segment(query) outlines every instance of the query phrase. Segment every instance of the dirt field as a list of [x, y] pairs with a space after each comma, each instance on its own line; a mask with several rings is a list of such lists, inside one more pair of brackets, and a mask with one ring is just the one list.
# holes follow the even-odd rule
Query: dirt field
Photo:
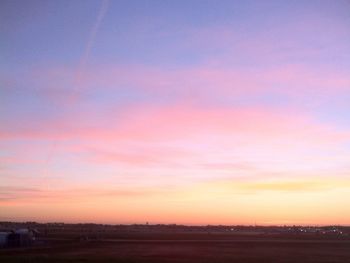
[[171, 262], [175, 263], [182, 262], [206, 262], [210, 263], [231, 262], [257, 263], [300, 262], [305, 263], [314, 262], [331, 263], [344, 262], [350, 262], [350, 240], [321, 240], [313, 239], [305, 240], [301, 239], [261, 237], [257, 238], [252, 237], [246, 238], [236, 237], [232, 239], [219, 239], [215, 238], [199, 239], [154, 240], [139, 240], [131, 239], [127, 240], [115, 239], [91, 241], [72, 241], [64, 240], [52, 242], [49, 244], [28, 248], [0, 250], [0, 262], [105, 262], [163, 263]]

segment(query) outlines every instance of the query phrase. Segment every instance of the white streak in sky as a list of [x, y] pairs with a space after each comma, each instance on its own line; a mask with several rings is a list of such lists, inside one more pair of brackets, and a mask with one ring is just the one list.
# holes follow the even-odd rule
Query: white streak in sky
[[[75, 75], [73, 88], [71, 93], [68, 99], [68, 105], [72, 105], [75, 100], [77, 90], [82, 89], [82, 83], [81, 79], [87, 62], [90, 56], [91, 51], [95, 42], [98, 32], [98, 31], [108, 9], [109, 0], [102, 0], [102, 2], [98, 13], [95, 22], [92, 27], [90, 33], [84, 52], [80, 60], [78, 69]], [[58, 146], [58, 142], [56, 138], [52, 144], [48, 152], [46, 162], [44, 174], [44, 179], [47, 191], [49, 191], [50, 187], [48, 179], [50, 174], [49, 167]]]
[[90, 32], [90, 33], [85, 50], [85, 51], [80, 61], [80, 69], [82, 70], [85, 66], [87, 62], [89, 57], [97, 35], [98, 31], [108, 9], [109, 1], [110, 0], [103, 0], [95, 22]]

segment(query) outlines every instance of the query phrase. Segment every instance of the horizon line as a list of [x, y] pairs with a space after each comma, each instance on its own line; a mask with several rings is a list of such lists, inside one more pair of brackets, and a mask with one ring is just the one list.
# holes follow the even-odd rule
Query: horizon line
[[90, 224], [95, 225], [122, 226], [143, 225], [147, 226], [168, 225], [182, 226], [191, 227], [195, 227], [218, 226], [228, 226], [228, 227], [232, 226], [255, 227], [291, 227], [295, 226], [308, 227], [328, 227], [332, 226], [345, 227], [350, 227], [350, 224], [292, 224], [294, 225], [286, 224], [189, 224], [167, 223], [148, 223], [150, 222], [142, 223], [102, 223], [84, 222], [76, 223], [64, 221], [58, 222], [60, 221], [48, 221], [44, 222], [32, 221], [2, 221], [1, 219], [0, 224], [5, 223], [26, 224], [30, 223], [41, 224], [51, 224], [82, 225], [86, 225]]

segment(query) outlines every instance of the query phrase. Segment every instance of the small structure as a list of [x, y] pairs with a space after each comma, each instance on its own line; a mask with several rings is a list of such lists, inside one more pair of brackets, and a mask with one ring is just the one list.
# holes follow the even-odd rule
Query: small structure
[[37, 231], [29, 229], [18, 229], [18, 230], [7, 232], [0, 232], [0, 247], [23, 247], [32, 245], [35, 240], [35, 235]]
[[10, 234], [10, 232], [0, 232], [0, 248], [5, 247], [7, 246], [8, 242], [8, 237]]

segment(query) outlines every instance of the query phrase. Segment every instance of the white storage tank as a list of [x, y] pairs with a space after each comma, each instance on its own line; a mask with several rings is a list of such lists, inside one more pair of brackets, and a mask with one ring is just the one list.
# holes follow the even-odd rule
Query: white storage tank
[[0, 232], [0, 247], [4, 247], [7, 246], [8, 241], [8, 237], [10, 233], [8, 232]]

